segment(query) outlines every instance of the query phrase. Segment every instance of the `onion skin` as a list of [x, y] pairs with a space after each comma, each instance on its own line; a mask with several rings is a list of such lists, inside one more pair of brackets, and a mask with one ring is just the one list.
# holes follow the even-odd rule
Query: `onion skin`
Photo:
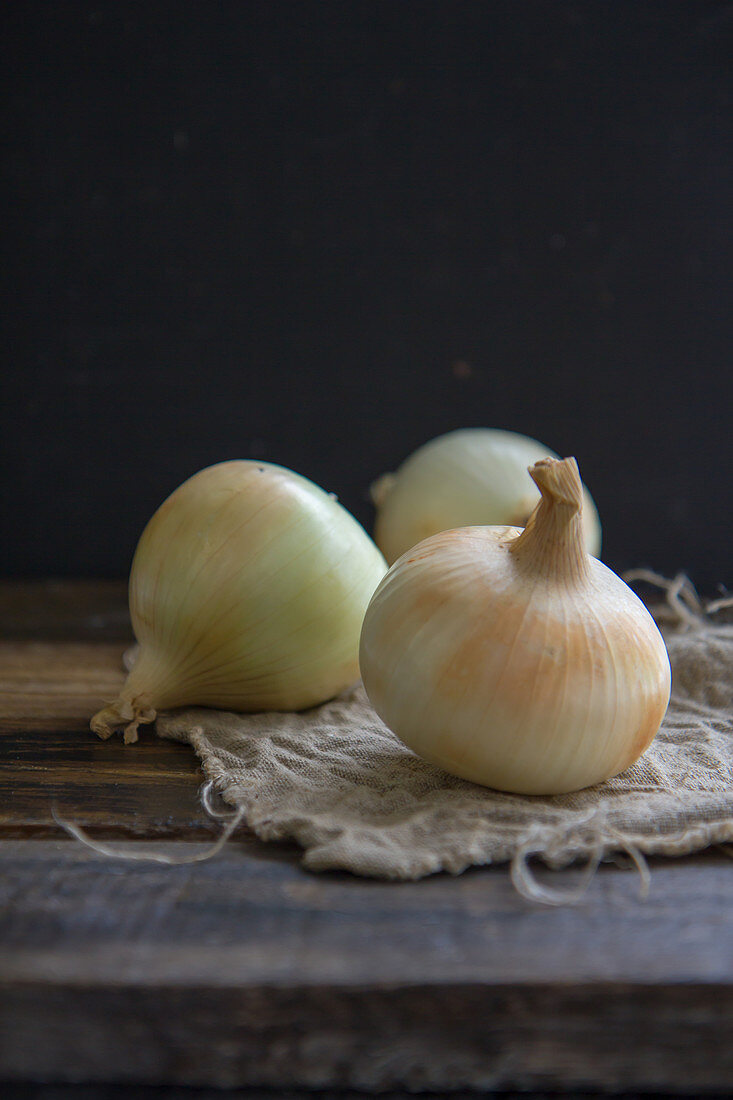
[[131, 620], [141, 650], [118, 699], [92, 719], [92, 729], [105, 738], [119, 725], [126, 725], [125, 740], [136, 740], [138, 724], [155, 720], [157, 710], [186, 705], [203, 705], [237, 711], [298, 710], [325, 702], [358, 679], [359, 632], [365, 608], [387, 565], [362, 526], [331, 496], [295, 472], [267, 463], [241, 460], [208, 467], [184, 482], [156, 511], [141, 536], [132, 565], [129, 590]]
[[[539, 500], [539, 492], [526, 471], [529, 465], [554, 453], [536, 440], [515, 432], [484, 428], [470, 428], [449, 432], [422, 445], [406, 459], [395, 473], [385, 475], [372, 485], [371, 493], [376, 509], [374, 533], [376, 542], [389, 564], [423, 539], [444, 530], [476, 525], [501, 525], [524, 526]], [[583, 518], [585, 544], [587, 551], [598, 558], [601, 548], [601, 529], [597, 509], [588, 491], [584, 489]]]
[[583, 549], [579, 513], [582, 487], [578, 476], [565, 500], [558, 484], [574, 460], [538, 462], [533, 469], [544, 496], [526, 527], [470, 527], [443, 532], [421, 542], [394, 563], [372, 597], [362, 628], [360, 662], [363, 681], [372, 705], [386, 725], [420, 756], [465, 779], [507, 792], [544, 795], [567, 793], [605, 780], [628, 768], [646, 749], [662, 722], [670, 694], [670, 664], [662, 638], [646, 607], [619, 577]]

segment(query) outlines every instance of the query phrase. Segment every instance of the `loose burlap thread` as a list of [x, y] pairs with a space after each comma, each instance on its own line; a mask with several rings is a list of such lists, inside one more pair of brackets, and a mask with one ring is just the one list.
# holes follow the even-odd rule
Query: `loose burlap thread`
[[[305, 712], [244, 715], [194, 707], [158, 717], [158, 734], [193, 745], [209, 783], [263, 841], [295, 841], [304, 849], [303, 864], [313, 871], [346, 870], [358, 875], [391, 880], [415, 880], [442, 870], [456, 875], [472, 866], [510, 862], [513, 880], [523, 894], [548, 902], [573, 900], [542, 885], [530, 871], [529, 860], [534, 855], [555, 869], [586, 859], [590, 874], [601, 860], [626, 853], [646, 877], [645, 855], [677, 856], [733, 840], [733, 626], [708, 616], [681, 579], [666, 584], [672, 623], [661, 622], [673, 672], [672, 699], [661, 729], [643, 757], [618, 777], [570, 795], [544, 797], [500, 793], [454, 777], [417, 757], [380, 722], [360, 685], [327, 704]], [[647, 573], [642, 579], [660, 580]]]

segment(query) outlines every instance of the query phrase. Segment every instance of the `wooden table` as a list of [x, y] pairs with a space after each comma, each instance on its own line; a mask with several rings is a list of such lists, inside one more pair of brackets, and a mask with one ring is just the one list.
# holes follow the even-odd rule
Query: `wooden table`
[[[527, 902], [515, 893], [505, 868], [476, 869], [456, 878], [441, 874], [414, 884], [387, 884], [334, 873], [316, 876], [300, 868], [297, 848], [261, 843], [241, 829], [214, 860], [175, 866], [117, 860], [98, 854], [67, 837], [54, 822], [52, 807], [127, 853], [166, 852], [184, 856], [204, 851], [218, 832], [198, 805], [200, 770], [192, 750], [144, 731], [140, 744], [125, 749], [117, 738], [104, 744], [88, 731], [88, 717], [122, 683], [121, 655], [130, 638], [123, 584], [98, 582], [2, 584], [0, 590], [0, 1082], [87, 1082], [414, 1090], [511, 1089], [729, 1091], [733, 1081], [733, 862], [714, 850], [693, 858], [651, 861], [651, 894], [642, 902], [637, 875], [611, 864], [601, 868], [580, 906], [549, 908]], [[570, 886], [581, 872], [570, 870], [547, 878]]]

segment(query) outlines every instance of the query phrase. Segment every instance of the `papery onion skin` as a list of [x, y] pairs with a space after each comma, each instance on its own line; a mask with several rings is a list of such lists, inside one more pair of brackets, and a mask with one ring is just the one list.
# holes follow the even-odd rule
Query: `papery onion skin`
[[158, 709], [197, 704], [239, 711], [300, 710], [326, 701], [358, 679], [358, 641], [364, 609], [387, 567], [381, 554], [358, 522], [330, 495], [305, 478], [285, 468], [264, 462], [237, 460], [205, 468], [182, 484], [157, 510], [141, 535], [132, 566], [129, 589], [131, 621], [141, 650], [118, 700], [92, 719], [92, 728], [104, 738], [118, 725], [127, 724], [126, 740], [136, 740], [138, 723], [153, 720]]
[[[423, 539], [440, 531], [475, 525], [506, 525], [523, 526], [539, 500], [539, 492], [526, 471], [528, 466], [545, 457], [557, 458], [553, 451], [532, 438], [510, 431], [485, 428], [468, 428], [446, 433], [421, 446], [408, 457], [394, 474], [388, 474], [374, 483], [371, 490], [376, 512], [374, 532], [375, 540], [389, 564]], [[586, 549], [596, 557], [601, 555], [601, 526], [596, 507], [589, 493], [584, 489], [583, 524]]]
[[362, 629], [360, 660], [363, 681], [372, 705], [388, 727], [419, 755], [455, 775], [503, 791], [525, 794], [562, 794], [586, 787], [621, 773], [643, 753], [661, 725], [670, 695], [670, 664], [661, 635], [643, 603], [610, 569], [583, 551], [578, 522], [573, 545], [556, 545], [552, 531], [527, 528], [526, 554], [516, 553], [523, 530], [513, 527], [471, 527], [439, 533], [419, 543], [393, 565], [371, 598]]

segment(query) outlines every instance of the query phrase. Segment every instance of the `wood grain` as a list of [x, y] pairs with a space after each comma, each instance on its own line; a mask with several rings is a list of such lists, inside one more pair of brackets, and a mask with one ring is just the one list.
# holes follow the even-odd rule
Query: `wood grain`
[[[226, 1090], [202, 1087], [178, 1086], [157, 1086], [153, 1093], [148, 1086], [101, 1084], [45, 1084], [4, 1082], [2, 1086], [2, 1100], [317, 1100], [361, 1100], [368, 1096], [362, 1091], [343, 1089], [310, 1090], [297, 1087], [274, 1091], [266, 1088], [253, 1088]], [[504, 1092], [500, 1094], [471, 1090], [450, 1091], [450, 1100], [559, 1100], [556, 1092]], [[425, 1095], [427, 1100], [441, 1100], [433, 1095], [390, 1090], [379, 1093], [380, 1100], [415, 1100], [416, 1095]], [[585, 1090], [574, 1094], [574, 1100], [608, 1100], [608, 1094]], [[618, 1100], [643, 1100], [642, 1095], [636, 1092], [632, 1094], [615, 1094]], [[707, 1094], [709, 1100], [729, 1100], [728, 1096]]]
[[[131, 640], [123, 587], [119, 583], [92, 582], [45, 585], [41, 583], [0, 586], [0, 606], [5, 633], [17, 632], [22, 640], [0, 642], [0, 837], [64, 835], [52, 817], [54, 803], [63, 817], [94, 830], [95, 836], [184, 836], [188, 838], [213, 834], [218, 830], [200, 807], [198, 795], [203, 776], [197, 759], [189, 747], [158, 739], [151, 730], [143, 730], [140, 743], [125, 748], [118, 737], [103, 743], [88, 729], [90, 716], [117, 693], [124, 680], [122, 654]], [[79, 636], [99, 631], [123, 635], [118, 641], [91, 641]], [[50, 640], [67, 629], [77, 640]], [[96, 592], [103, 612], [94, 613]], [[26, 635], [38, 632], [44, 640], [33, 640]], [[49, 590], [54, 598], [47, 604]]]
[[[733, 1082], [733, 1048], [724, 1039], [733, 1026], [732, 880], [723, 857], [655, 863], [650, 900], [639, 904], [635, 876], [611, 867], [594, 881], [584, 907], [546, 910], [518, 898], [505, 873], [481, 871], [396, 886], [342, 875], [310, 876], [284, 851], [270, 850], [244, 837], [211, 862], [170, 867], [117, 862], [65, 842], [5, 843], [0, 907], [0, 1079], [113, 1080], [142, 1083], [428, 1089], [585, 1088], [722, 1089]], [[180, 857], [201, 853], [202, 846], [176, 843], [161, 848]], [[127, 843], [121, 850], [142, 853], [148, 845]]]
[[0, 736], [0, 838], [65, 835], [53, 819], [53, 806], [62, 817], [90, 830], [96, 838], [127, 836], [193, 838], [218, 833], [218, 826], [203, 812], [198, 797], [203, 777], [198, 760], [189, 746], [161, 741], [149, 733], [136, 745], [125, 748], [119, 741], [102, 742], [84, 727], [67, 730], [25, 730]]
[[[0, 1081], [113, 1082], [135, 1085], [311, 1089], [560, 1090], [730, 1092], [733, 1079], [733, 862], [714, 851], [679, 860], [651, 860], [651, 896], [642, 903], [637, 876], [612, 865], [601, 867], [580, 907], [543, 908], [519, 898], [504, 866], [394, 885], [340, 874], [313, 875], [301, 869], [299, 849], [237, 834], [213, 860], [166, 865], [107, 857], [56, 835], [50, 803], [98, 837], [116, 837], [121, 855], [201, 858], [211, 845], [211, 825], [198, 806], [199, 765], [189, 747], [159, 740], [147, 729], [136, 746], [99, 741], [88, 728], [89, 715], [122, 683], [121, 655], [130, 638], [123, 626], [124, 592], [106, 587], [99, 597], [106, 614], [95, 619], [94, 583], [85, 582], [74, 619], [75, 589], [69, 581], [48, 603], [46, 586], [20, 586], [23, 600], [0, 593], [5, 628], [0, 646]], [[547, 878], [571, 890], [582, 872], [570, 869]]]
[[[316, 1094], [311, 1090], [297, 1087], [274, 1091], [266, 1088], [253, 1088], [226, 1090], [205, 1087], [177, 1086], [156, 1086], [154, 1092], [146, 1085], [80, 1084], [45, 1084], [4, 1082], [2, 1086], [2, 1100], [317, 1100], [361, 1100], [368, 1095], [361, 1091], [346, 1089], [319, 1089]], [[468, 1090], [450, 1090], [450, 1100], [558, 1100], [557, 1092], [491, 1092]], [[425, 1096], [427, 1100], [442, 1100], [447, 1096], [444, 1092], [438, 1095], [391, 1090], [379, 1092], [380, 1100], [415, 1100], [416, 1096]], [[584, 1090], [573, 1094], [573, 1100], [608, 1100], [608, 1093]], [[644, 1093], [614, 1093], [617, 1100], [644, 1100]], [[728, 1095], [707, 1093], [708, 1100], [730, 1100]], [[658, 1096], [654, 1100], [666, 1100]]]
[[122, 658], [125, 646], [119, 643], [22, 641], [0, 643], [0, 734], [43, 728], [57, 731], [88, 726], [91, 715], [107, 701], [115, 697], [124, 681]]

